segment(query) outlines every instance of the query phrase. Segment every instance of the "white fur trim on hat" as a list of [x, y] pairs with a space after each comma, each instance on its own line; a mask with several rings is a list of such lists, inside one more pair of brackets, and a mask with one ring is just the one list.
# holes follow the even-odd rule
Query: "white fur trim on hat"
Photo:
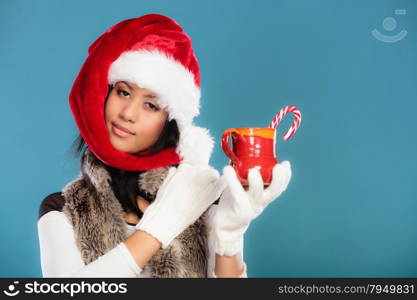
[[114, 61], [110, 67], [108, 75], [108, 80], [109, 84], [113, 84], [119, 81], [125, 81], [133, 83], [142, 88], [146, 88], [157, 94], [158, 98], [158, 103], [162, 108], [166, 108], [169, 114], [168, 120], [176, 119], [180, 131], [192, 123], [192, 119], [199, 114], [200, 106], [200, 89], [195, 83], [193, 73], [178, 61], [164, 53], [155, 49], [153, 50], [148, 50], [128, 51], [124, 52]]

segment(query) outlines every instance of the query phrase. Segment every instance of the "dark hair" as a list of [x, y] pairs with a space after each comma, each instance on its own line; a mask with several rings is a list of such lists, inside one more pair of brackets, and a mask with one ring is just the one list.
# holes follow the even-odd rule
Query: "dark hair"
[[[110, 174], [112, 180], [111, 184], [115, 195], [125, 212], [134, 212], [140, 219], [143, 214], [139, 209], [136, 200], [138, 196], [141, 196], [150, 202], [154, 201], [147, 194], [146, 192], [140, 190], [137, 183], [138, 177], [140, 173], [145, 171], [130, 171], [118, 169], [105, 164], [104, 165]], [[149, 156], [160, 151], [160, 150], [171, 147], [176, 147], [179, 140], [179, 129], [175, 120], [168, 121], [168, 118], [157, 141], [150, 147], [151, 152], [142, 156]], [[87, 147], [88, 147], [85, 141], [80, 134], [79, 134], [74, 141], [71, 148], [75, 156], [82, 156]]]

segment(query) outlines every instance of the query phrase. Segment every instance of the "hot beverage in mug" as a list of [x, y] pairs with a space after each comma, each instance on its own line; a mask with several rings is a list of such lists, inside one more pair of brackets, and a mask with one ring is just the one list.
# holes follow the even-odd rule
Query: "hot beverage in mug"
[[[225, 130], [222, 136], [222, 148], [225, 153], [230, 159], [230, 163], [234, 168], [238, 178], [243, 186], [248, 186], [247, 178], [249, 169], [256, 167], [259, 171], [262, 177], [265, 186], [269, 185], [272, 179], [272, 169], [278, 162], [275, 153], [275, 144], [276, 130], [273, 128], [248, 127], [246, 128], [234, 128]], [[232, 147], [230, 147], [230, 139], [232, 142]]]
[[[300, 125], [301, 121], [301, 114], [298, 108], [294, 106], [284, 106], [277, 114], [271, 122], [269, 127], [254, 127], [232, 128], [224, 131], [222, 137], [222, 148], [224, 152], [230, 159], [230, 163], [236, 172], [237, 176], [243, 187], [247, 190], [249, 184], [248, 179], [248, 171], [252, 168], [257, 168], [262, 176], [264, 187], [269, 185], [272, 180], [272, 169], [278, 162], [275, 152], [276, 136], [276, 130], [277, 126], [284, 116], [289, 113], [294, 113], [294, 120], [292, 126], [284, 135], [283, 140], [286, 141], [292, 137]], [[232, 146], [229, 145], [231, 140]]]

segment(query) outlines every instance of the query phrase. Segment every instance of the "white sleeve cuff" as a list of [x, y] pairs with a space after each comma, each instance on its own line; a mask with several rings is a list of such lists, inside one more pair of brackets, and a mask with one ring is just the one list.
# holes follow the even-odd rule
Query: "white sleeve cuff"
[[[245, 262], [243, 262], [243, 269], [244, 267], [243, 271], [239, 277], [240, 278], [248, 278], [247, 273], [247, 266]], [[219, 278], [216, 275], [214, 269], [212, 273], [212, 278]]]

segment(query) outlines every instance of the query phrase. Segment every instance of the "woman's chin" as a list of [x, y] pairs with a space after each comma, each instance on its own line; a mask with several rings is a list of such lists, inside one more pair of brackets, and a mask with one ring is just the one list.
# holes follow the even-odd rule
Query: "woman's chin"
[[122, 143], [118, 141], [112, 141], [111, 139], [111, 143], [112, 145], [116, 150], [132, 154], [136, 154], [137, 153], [146, 150], [141, 148], [139, 149], [135, 149], [131, 147], [130, 147], [124, 143]]
[[127, 147], [129, 146], [124, 143], [119, 141], [113, 141], [111, 138], [110, 141], [112, 145], [115, 149], [120, 151], [125, 152], [131, 153], [132, 151], [131, 147]]

